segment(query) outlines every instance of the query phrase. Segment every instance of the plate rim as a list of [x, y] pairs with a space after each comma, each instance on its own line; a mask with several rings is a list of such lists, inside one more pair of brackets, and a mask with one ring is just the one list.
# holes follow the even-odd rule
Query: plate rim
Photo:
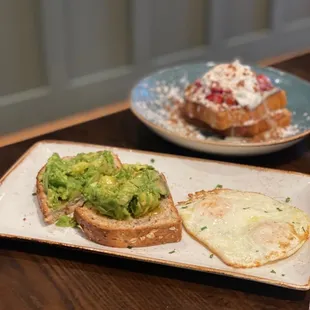
[[[150, 121], [137, 111], [134, 106], [133, 95], [134, 92], [142, 82], [156, 74], [166, 71], [178, 68], [185, 65], [213, 64], [215, 65], [221, 62], [206, 61], [208, 62], [191, 62], [164, 68], [154, 71], [140, 78], [131, 88], [129, 97], [130, 101], [130, 109], [137, 118], [143, 123], [149, 127], [154, 128], [159, 131], [161, 131], [170, 136], [172, 136], [204, 145], [213, 145], [227, 147], [238, 147], [242, 148], [251, 147], [272, 146], [284, 144], [304, 138], [310, 134], [310, 128], [298, 134], [284, 138], [268, 142], [269, 141], [261, 142], [253, 142], [241, 143], [227, 142], [207, 140], [203, 140], [191, 137], [187, 137], [183, 136], [154, 123], [155, 122]], [[262, 69], [269, 70], [273, 72], [282, 76], [289, 76], [308, 86], [310, 89], [310, 82], [288, 72], [286, 72], [270, 66], [260, 66], [257, 64], [245, 63], [250, 66], [255, 66]]]
[[[123, 258], [144, 262], [169, 266], [172, 267], [215, 274], [222, 276], [227, 276], [245, 280], [253, 281], [280, 287], [302, 291], [306, 291], [310, 290], [310, 276], [307, 284], [291, 284], [283, 281], [264, 278], [259, 276], [242, 274], [237, 272], [214, 268], [210, 267], [200, 266], [193, 264], [177, 262], [170, 260], [148, 257], [130, 253], [118, 253], [112, 250], [95, 248], [90, 246], [82, 246], [80, 245], [34, 237], [22, 236], [24, 235], [0, 233], [0, 238], [25, 241], [64, 247], [67, 248], [100, 254]], [[208, 162], [232, 166], [236, 166], [259, 171], [268, 171], [280, 173], [291, 174], [309, 177], [307, 174], [293, 171], [279, 170], [275, 169], [225, 162], [211, 160], [177, 155], [130, 149], [128, 148], [117, 147], [79, 142], [60, 140], [54, 140], [42, 140], [35, 143], [22, 154], [0, 179], [0, 187], [5, 180], [29, 155], [32, 151], [41, 145], [54, 143], [59, 144], [66, 144], [96, 147], [100, 148], [117, 149], [126, 151], [135, 152], [142, 154], [152, 154], [166, 157], [170, 157], [202, 162]]]

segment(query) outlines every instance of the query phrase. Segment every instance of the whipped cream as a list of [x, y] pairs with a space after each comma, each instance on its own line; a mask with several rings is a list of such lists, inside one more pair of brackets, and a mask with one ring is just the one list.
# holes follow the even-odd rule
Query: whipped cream
[[239, 107], [245, 107], [249, 109], [254, 109], [259, 105], [270, 95], [279, 90], [275, 88], [271, 90], [262, 92], [256, 77], [256, 73], [252, 71], [250, 67], [246, 65], [242, 65], [239, 60], [235, 60], [234, 62], [217, 65], [205, 74], [200, 80], [202, 84], [202, 89], [195, 94], [194, 100], [202, 104], [210, 104], [209, 100], [205, 99], [206, 95], [211, 94], [211, 89], [215, 82], [221, 89], [231, 91], [233, 97], [238, 103]]

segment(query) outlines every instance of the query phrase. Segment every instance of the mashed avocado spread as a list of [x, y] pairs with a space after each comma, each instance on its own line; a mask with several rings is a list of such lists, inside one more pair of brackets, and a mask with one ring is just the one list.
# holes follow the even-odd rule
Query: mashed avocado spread
[[117, 171], [112, 153], [107, 151], [103, 151], [101, 152], [96, 152], [84, 154], [83, 153], [71, 158], [63, 159], [56, 153], [49, 158], [44, 172], [41, 178], [43, 183], [44, 189], [48, 199], [48, 204], [50, 208], [56, 209], [67, 202], [82, 198], [83, 188], [88, 181], [101, 175], [102, 174], [107, 175], [111, 175]]
[[91, 181], [84, 187], [84, 195], [87, 201], [97, 209], [102, 214], [117, 219], [125, 219], [129, 217], [140, 217], [156, 209], [160, 204], [160, 199], [168, 194], [168, 190], [165, 182], [157, 171], [153, 167], [146, 165], [134, 165], [124, 164], [121, 169], [114, 174], [109, 176], [105, 175], [101, 175], [96, 181]]
[[94, 207], [101, 214], [115, 219], [122, 220], [131, 217], [137, 218], [146, 214], [156, 209], [160, 204], [160, 199], [168, 195], [168, 189], [165, 182], [161, 176], [152, 166], [135, 164], [125, 164], [120, 168], [116, 167], [112, 153], [107, 151], [93, 153], [79, 154], [73, 158], [65, 159], [60, 158], [58, 154], [53, 154], [49, 159], [41, 179], [44, 185], [44, 189], [47, 194], [49, 207], [56, 209], [60, 207], [65, 203], [71, 202], [77, 199], [84, 199], [86, 206]]

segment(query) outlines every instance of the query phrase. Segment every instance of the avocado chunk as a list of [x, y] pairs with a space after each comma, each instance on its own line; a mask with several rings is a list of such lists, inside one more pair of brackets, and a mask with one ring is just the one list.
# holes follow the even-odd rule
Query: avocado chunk
[[137, 165], [126, 164], [113, 176], [109, 177], [103, 176], [94, 182], [87, 185], [84, 189], [84, 197], [90, 204], [96, 208], [98, 212], [102, 214], [118, 220], [123, 220], [132, 217], [137, 218], [143, 216], [159, 207], [161, 198], [168, 195], [168, 189], [161, 175], [151, 166], [135, 164]]
[[41, 178], [47, 198], [49, 207], [55, 209], [61, 208], [61, 206], [69, 202], [73, 201], [82, 197], [83, 187], [91, 180], [103, 174], [111, 175], [116, 172], [116, 167], [114, 162], [114, 158], [111, 152], [107, 151], [100, 151], [102, 152], [81, 153], [74, 157], [65, 159], [61, 158], [56, 152], [49, 158]]
[[128, 218], [130, 215], [126, 207], [131, 196], [131, 190], [130, 188], [120, 191], [120, 185], [115, 177], [111, 176], [111, 177], [102, 176], [96, 181], [88, 184], [84, 189], [83, 193], [86, 200], [91, 206], [95, 207], [98, 212], [103, 215], [121, 220]]
[[56, 223], [56, 226], [63, 227], [70, 227], [74, 228], [78, 226], [78, 225], [74, 218], [70, 217], [66, 215], [62, 215], [62, 217], [61, 215]]

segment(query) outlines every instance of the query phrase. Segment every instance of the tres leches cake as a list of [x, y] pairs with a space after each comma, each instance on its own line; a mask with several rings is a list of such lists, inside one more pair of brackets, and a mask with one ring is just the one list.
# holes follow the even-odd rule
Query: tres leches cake
[[278, 129], [290, 125], [291, 119], [291, 113], [286, 107], [287, 103], [285, 91], [274, 86], [271, 81], [267, 76], [261, 74], [257, 74], [248, 66], [242, 64], [237, 60], [231, 63], [220, 64], [215, 66], [203, 76], [188, 86], [185, 90], [185, 104], [183, 108], [183, 112], [186, 118], [190, 120], [195, 121], [223, 136], [250, 137], [255, 140], [265, 140], [275, 135]]

